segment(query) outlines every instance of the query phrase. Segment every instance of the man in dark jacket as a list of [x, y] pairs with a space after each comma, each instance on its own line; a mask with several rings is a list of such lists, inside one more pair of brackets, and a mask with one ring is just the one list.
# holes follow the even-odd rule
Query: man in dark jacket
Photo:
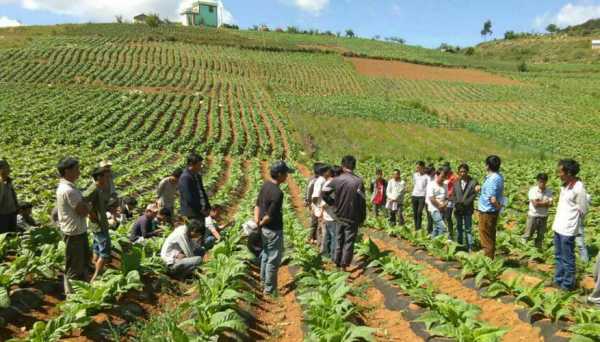
[[[178, 188], [180, 196], [181, 215], [185, 217], [188, 221], [195, 220], [201, 221], [204, 226], [205, 219], [209, 215], [210, 209], [209, 200], [203, 184], [202, 178], [200, 173], [202, 168], [203, 158], [195, 153], [191, 153], [187, 158], [187, 167], [181, 175], [178, 181]], [[204, 227], [203, 225], [200, 233], [204, 235]]]
[[473, 179], [469, 176], [469, 167], [466, 163], [459, 166], [459, 179], [453, 183], [453, 187], [452, 200], [455, 206], [454, 213], [457, 223], [457, 239], [458, 243], [463, 244], [463, 236], [466, 236], [466, 245], [469, 252], [472, 250], [473, 243], [472, 230], [472, 216], [474, 212], [474, 202], [477, 192], [477, 181]]
[[336, 224], [336, 247], [334, 255], [334, 261], [337, 266], [345, 270], [352, 262], [355, 241], [359, 226], [366, 220], [366, 204], [364, 183], [362, 179], [354, 174], [356, 166], [356, 159], [352, 156], [345, 156], [342, 160], [342, 166], [343, 172], [340, 176], [333, 179], [322, 191], [323, 198], [326, 203], [335, 207], [334, 213], [338, 220]]
[[19, 208], [19, 205], [14, 187], [10, 175], [11, 170], [9, 163], [4, 160], [0, 159], [0, 233], [15, 232], [17, 231], [17, 216]]

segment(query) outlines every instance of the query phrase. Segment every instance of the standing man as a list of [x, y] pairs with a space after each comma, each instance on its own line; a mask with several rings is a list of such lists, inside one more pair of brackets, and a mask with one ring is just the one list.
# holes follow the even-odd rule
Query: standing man
[[316, 239], [314, 239], [313, 243], [320, 247], [322, 246], [323, 238], [324, 227], [323, 216], [323, 211], [321, 203], [322, 199], [321, 197], [321, 193], [323, 186], [326, 181], [325, 174], [330, 171], [330, 166], [323, 164], [317, 171], [317, 178], [314, 183], [313, 188], [313, 192], [311, 198], [311, 206], [312, 216], [316, 218], [317, 222]]
[[336, 228], [336, 239], [335, 260], [336, 266], [345, 270], [349, 267], [352, 261], [354, 252], [354, 245], [358, 231], [359, 226], [362, 225], [366, 218], [366, 200], [364, 184], [363, 180], [353, 173], [356, 167], [356, 159], [352, 156], [345, 156], [342, 160], [342, 168], [343, 172], [340, 176], [333, 179], [326, 190], [323, 191], [323, 198], [326, 203], [335, 207], [335, 215], [337, 219]]
[[423, 210], [425, 206], [425, 199], [427, 187], [427, 183], [429, 182], [429, 176], [425, 172], [425, 162], [419, 160], [416, 165], [416, 171], [413, 175], [412, 205], [413, 213], [413, 218], [416, 230], [420, 230], [422, 227], [422, 218]]
[[448, 168], [442, 167], [435, 172], [435, 180], [427, 184], [426, 201], [430, 215], [431, 215], [433, 224], [432, 237], [434, 238], [445, 233], [446, 227], [444, 221], [444, 214], [448, 206], [448, 202], [446, 186], [444, 183], [447, 177]]
[[73, 293], [70, 284], [70, 279], [87, 281], [89, 276], [88, 268], [91, 256], [88, 242], [86, 218], [90, 212], [90, 207], [84, 199], [81, 192], [76, 188], [75, 183], [80, 176], [79, 160], [69, 157], [60, 161], [57, 168], [61, 178], [56, 193], [56, 201], [58, 213], [58, 220], [60, 229], [63, 235], [66, 246], [65, 258], [66, 262], [64, 280], [65, 294]]
[[4, 160], [0, 159], [0, 233], [14, 232], [18, 230], [17, 225], [17, 216], [19, 209], [19, 205], [16, 194], [10, 174], [11, 170], [8, 162]]
[[575, 289], [575, 254], [574, 250], [575, 242], [575, 237], [579, 230], [584, 218], [588, 211], [589, 207], [588, 196], [584, 185], [577, 177], [580, 170], [580, 165], [574, 160], [568, 159], [558, 161], [558, 175], [562, 184], [558, 205], [555, 218], [553, 225], [555, 252], [555, 272], [554, 283], [562, 289], [569, 291]]
[[392, 178], [388, 181], [386, 190], [386, 194], [387, 200], [386, 207], [389, 211], [390, 218], [389, 219], [391, 225], [395, 226], [397, 222], [397, 215], [399, 220], [400, 225], [404, 225], [405, 221], [404, 222], [403, 209], [404, 195], [406, 188], [405, 181], [401, 179], [401, 174], [399, 169], [394, 169]]
[[277, 287], [277, 275], [283, 255], [284, 250], [283, 237], [283, 215], [282, 211], [284, 195], [279, 186], [287, 180], [288, 174], [295, 172], [293, 169], [289, 168], [284, 161], [277, 161], [271, 166], [270, 173], [271, 179], [265, 181], [261, 189], [255, 206], [254, 215], [258, 228], [261, 233], [262, 241], [262, 251], [260, 259], [261, 265], [260, 270], [261, 280], [264, 287], [264, 293], [270, 295], [276, 295]]
[[496, 231], [499, 214], [503, 206], [504, 177], [500, 173], [501, 160], [498, 156], [492, 155], [487, 157], [485, 161], [487, 174], [483, 184], [480, 189], [481, 193], [478, 206], [479, 214], [479, 223], [480, 239], [482, 247], [486, 256], [493, 259], [495, 255]]
[[180, 176], [178, 183], [178, 188], [180, 195], [181, 215], [185, 217], [188, 221], [195, 220], [200, 221], [200, 229], [199, 233], [204, 236], [205, 225], [204, 227], [205, 219], [210, 214], [210, 203], [203, 184], [202, 178], [200, 173], [203, 165], [203, 158], [195, 153], [191, 153], [187, 158], [187, 167]]
[[453, 172], [449, 162], [445, 162], [443, 166], [447, 171], [446, 179], [445, 183], [447, 191], [448, 205], [444, 213], [444, 219], [446, 222], [448, 229], [448, 236], [450, 240], [455, 240], [454, 231], [454, 227], [452, 215], [454, 210], [454, 203], [452, 200], [453, 196], [454, 186], [458, 179], [458, 176]]
[[309, 178], [307, 187], [305, 195], [305, 206], [310, 209], [310, 215], [311, 219], [310, 224], [310, 231], [309, 242], [315, 244], [317, 240], [318, 221], [318, 217], [314, 216], [314, 212], [312, 209], [312, 198], [314, 191], [314, 186], [319, 176], [319, 171], [323, 164], [323, 163], [318, 162], [313, 164], [313, 175]]
[[85, 200], [90, 204], [90, 209], [88, 225], [93, 234], [93, 262], [95, 266], [95, 271], [90, 281], [94, 281], [111, 258], [111, 242], [109, 232], [109, 226], [107, 214], [108, 210], [108, 203], [110, 200], [110, 190], [109, 185], [111, 174], [106, 168], [96, 168], [92, 173], [92, 177], [95, 182], [85, 191], [84, 196]]
[[178, 182], [183, 172], [182, 168], [177, 168], [172, 172], [170, 176], [165, 178], [161, 180], [158, 186], [157, 193], [157, 202], [160, 209], [168, 209], [172, 216], [174, 212], [175, 201], [177, 193]]
[[474, 212], [474, 202], [477, 192], [477, 181], [470, 177], [469, 172], [469, 166], [466, 164], [461, 164], [458, 169], [459, 179], [458, 181], [454, 183], [453, 190], [454, 215], [457, 223], [457, 240], [460, 245], [466, 240], [466, 245], [468, 252], [471, 252], [473, 246], [472, 225], [472, 216]]
[[[335, 207], [328, 205], [323, 199], [321, 203], [323, 210], [323, 217], [325, 224], [325, 231], [322, 252], [330, 257], [333, 261], [335, 256], [336, 236], [336, 227], [337, 219], [335, 215]], [[334, 178], [339, 176], [342, 172], [341, 166], [334, 166], [325, 175], [326, 181], [323, 187], [323, 191], [326, 191], [328, 189], [331, 182]]]
[[374, 209], [375, 217], [378, 217], [379, 211], [383, 209], [385, 205], [386, 201], [386, 193], [387, 183], [383, 176], [383, 171], [379, 167], [376, 171], [376, 178], [371, 182], [370, 187], [370, 191], [372, 195], [371, 200]]
[[547, 187], [548, 175], [545, 173], [539, 173], [536, 177], [537, 185], [530, 188], [528, 195], [529, 201], [529, 208], [526, 229], [523, 238], [525, 241], [529, 241], [534, 234], [536, 235], [535, 242], [536, 247], [541, 250], [547, 226], [548, 215], [549, 209], [553, 202], [552, 191]]

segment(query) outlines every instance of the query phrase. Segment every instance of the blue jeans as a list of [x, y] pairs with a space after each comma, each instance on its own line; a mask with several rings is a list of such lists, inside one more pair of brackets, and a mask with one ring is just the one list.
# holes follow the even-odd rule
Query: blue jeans
[[437, 210], [431, 213], [431, 214], [433, 226], [432, 233], [432, 237], [436, 237], [444, 234], [446, 230], [446, 226], [442, 214], [438, 211]]
[[575, 240], [575, 236], [564, 236], [555, 232], [554, 238], [555, 252], [555, 273], [554, 282], [565, 290], [572, 290], [575, 286], [575, 254], [574, 250]]
[[467, 237], [466, 238], [466, 244], [468, 251], [472, 250], [473, 243], [472, 228], [472, 214], [469, 213], [465, 214], [460, 214], [455, 212], [455, 216], [457, 225], [457, 241], [459, 244], [463, 244], [463, 236]]
[[262, 237], [262, 251], [260, 259], [261, 263], [261, 271], [260, 269], [261, 280], [264, 286], [264, 292], [273, 293], [277, 290], [277, 275], [283, 256], [283, 230], [276, 231], [263, 228], [261, 229]]
[[581, 224], [578, 230], [578, 233], [575, 238], [575, 242], [579, 250], [580, 257], [583, 262], [589, 262], [589, 256], [585, 242], [585, 239], [584, 226], [582, 225]]
[[335, 233], [336, 231], [336, 223], [333, 221], [325, 221], [325, 232], [323, 244], [323, 253], [329, 256], [334, 261], [334, 255], [336, 243]]

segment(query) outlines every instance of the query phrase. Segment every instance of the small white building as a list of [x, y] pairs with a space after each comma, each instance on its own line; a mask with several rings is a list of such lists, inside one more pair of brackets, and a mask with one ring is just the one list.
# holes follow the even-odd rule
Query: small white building
[[592, 45], [592, 49], [600, 49], [600, 40], [592, 40], [591, 45]]

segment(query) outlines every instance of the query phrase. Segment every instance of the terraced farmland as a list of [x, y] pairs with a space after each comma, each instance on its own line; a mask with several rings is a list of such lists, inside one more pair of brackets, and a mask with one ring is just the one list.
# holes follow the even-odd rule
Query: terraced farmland
[[[583, 163], [582, 177], [594, 199], [586, 224], [589, 249], [594, 255], [600, 248], [598, 198], [600, 183], [594, 167], [598, 161], [600, 126], [599, 75], [586, 66], [542, 65], [520, 74], [513, 63], [448, 55], [439, 52], [367, 40], [222, 30], [101, 24], [0, 30], [6, 40], [0, 43], [0, 156], [11, 162], [18, 198], [32, 202], [43, 228], [22, 236], [0, 236], [0, 340], [52, 341], [62, 339], [77, 341], [130, 340], [136, 341], [241, 340], [297, 341], [424, 341], [436, 336], [462, 341], [561, 341], [575, 337], [599, 338], [600, 316], [579, 298], [541, 289], [539, 282], [550, 279], [553, 261], [549, 232], [545, 250], [541, 252], [521, 240], [527, 204], [525, 194], [537, 171], [554, 174], [557, 157], [575, 157]], [[495, 261], [459, 252], [460, 246], [413, 233], [411, 220], [402, 228], [391, 227], [384, 221], [371, 218], [363, 229], [358, 258], [348, 273], [338, 270], [308, 243], [308, 213], [301, 200], [308, 176], [307, 166], [317, 159], [337, 163], [343, 153], [359, 157], [359, 173], [369, 180], [376, 167], [399, 168], [407, 178], [416, 160], [470, 162], [478, 179], [483, 176], [482, 157], [494, 152], [504, 157], [509, 209], [502, 219], [498, 245], [500, 258]], [[111, 233], [118, 253], [117, 261], [98, 283], [80, 287], [76, 296], [64, 297], [60, 284], [65, 245], [49, 223], [57, 182], [56, 161], [68, 155], [80, 158], [83, 168], [79, 187], [87, 186], [91, 169], [102, 159], [113, 160], [118, 193], [137, 197], [141, 207], [155, 200], [155, 186], [193, 150], [207, 157], [203, 178], [213, 202], [227, 207], [223, 220], [236, 220], [230, 234], [210, 253], [200, 275], [187, 283], [168, 278], [158, 254], [163, 237], [144, 247], [127, 248], [128, 225]], [[286, 159], [302, 170], [285, 185], [286, 261], [280, 271], [279, 298], [265, 298], [260, 291], [258, 270], [250, 263], [240, 231], [241, 223], [250, 218], [261, 183], [268, 175], [267, 165], [275, 159]], [[579, 295], [588, 293], [592, 263], [578, 265]], [[365, 62], [377, 72], [357, 68], [342, 52], [374, 58]], [[436, 69], [432, 67], [476, 67], [480, 70]], [[555, 176], [550, 185], [557, 190]]]

